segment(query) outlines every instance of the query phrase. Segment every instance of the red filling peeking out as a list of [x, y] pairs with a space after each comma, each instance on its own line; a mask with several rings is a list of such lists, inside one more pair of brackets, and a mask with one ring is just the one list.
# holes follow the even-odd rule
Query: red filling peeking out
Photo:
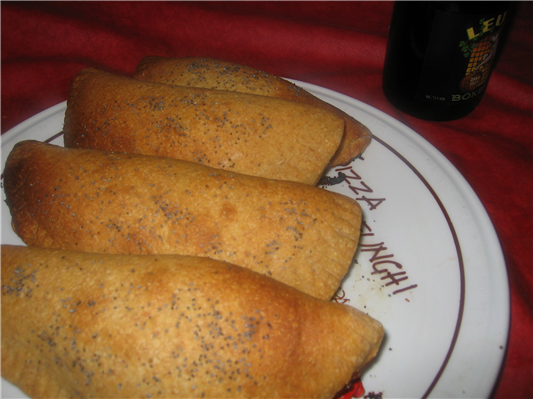
[[337, 394], [334, 399], [345, 399], [360, 398], [365, 394], [365, 390], [361, 381], [358, 377], [357, 379], [354, 379], [341, 390]]

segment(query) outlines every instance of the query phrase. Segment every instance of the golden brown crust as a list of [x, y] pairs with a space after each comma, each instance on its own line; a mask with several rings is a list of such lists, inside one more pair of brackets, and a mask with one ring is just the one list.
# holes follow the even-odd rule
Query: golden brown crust
[[35, 141], [17, 143], [8, 158], [4, 172], [6, 200], [11, 212], [13, 228], [27, 245], [68, 249], [102, 253], [147, 254], [179, 254], [203, 256], [230, 262], [270, 276], [319, 298], [328, 299], [333, 296], [350, 266], [358, 244], [362, 210], [357, 202], [345, 196], [301, 183], [273, 180], [231, 173], [180, 160], [131, 154], [105, 153], [101, 151], [68, 149]]
[[345, 131], [340, 147], [330, 163], [330, 167], [346, 164], [364, 152], [371, 142], [372, 135], [368, 128], [352, 117], [339, 109], [320, 99], [289, 81], [271, 74], [246, 66], [209, 58], [168, 58], [157, 56], [149, 56], [142, 59], [137, 68], [134, 77], [140, 80], [192, 87], [197, 87], [242, 92], [274, 97], [290, 100], [317, 106], [335, 113], [345, 121]]
[[376, 355], [383, 336], [381, 324], [363, 313], [347, 306], [316, 299], [269, 278], [239, 267], [205, 258], [157, 255], [136, 256], [91, 254], [78, 252], [2, 245], [2, 376], [18, 386], [31, 397], [166, 398], [174, 397], [191, 398], [255, 397], [260, 398], [331, 398], [365, 365]]
[[171, 86], [164, 84], [145, 82], [104, 72], [96, 69], [84, 69], [75, 77], [70, 87], [64, 126], [64, 146], [71, 148], [86, 148], [164, 156], [191, 161], [214, 167], [262, 177], [316, 184], [336, 151], [343, 136], [344, 120], [333, 113], [310, 105], [269, 97], [226, 91]]

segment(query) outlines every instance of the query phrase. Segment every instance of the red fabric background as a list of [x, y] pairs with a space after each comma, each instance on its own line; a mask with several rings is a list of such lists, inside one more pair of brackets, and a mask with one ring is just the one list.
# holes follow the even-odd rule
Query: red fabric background
[[402, 114], [389, 105], [381, 91], [381, 77], [392, 4], [387, 2], [47, 2], [1, 2], [2, 60], [2, 133], [30, 117], [66, 99], [70, 81], [80, 69], [91, 66], [125, 74], [132, 73], [140, 59], [147, 55], [179, 56], [207, 56], [249, 65], [279, 75], [323, 86], [360, 100], [389, 114], [414, 129], [443, 153], [468, 180], [488, 211], [501, 241], [508, 269], [511, 290], [512, 318], [508, 351], [499, 385], [495, 391], [495, 398], [518, 398], [533, 397], [533, 258], [532, 248], [533, 104], [533, 2], [521, 3], [508, 40], [484, 98], [479, 107], [469, 116], [454, 122], [425, 122]]

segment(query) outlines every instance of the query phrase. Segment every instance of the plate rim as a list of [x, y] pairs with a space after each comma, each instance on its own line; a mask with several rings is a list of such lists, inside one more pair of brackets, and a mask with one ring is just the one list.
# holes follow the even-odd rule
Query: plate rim
[[[501, 337], [505, 345], [505, 349], [497, 360], [498, 366], [488, 393], [492, 392], [497, 386], [504, 364], [509, 340], [511, 316], [510, 311], [511, 306], [509, 280], [505, 259], [499, 238], [490, 216], [475, 191], [463, 175], [459, 171], [436, 147], [414, 130], [402, 122], [382, 111], [364, 102], [327, 88], [302, 81], [291, 79], [293, 83], [320, 95], [339, 100], [370, 115], [394, 129], [400, 131], [403, 136], [418, 146], [420, 150], [425, 151], [438, 166], [448, 177], [458, 192], [482, 231], [482, 242], [493, 243], [484, 249], [490, 252], [492, 263], [501, 265], [498, 276], [495, 280], [500, 282], [499, 287], [502, 298], [502, 306], [500, 306], [501, 318], [505, 329]], [[436, 386], [454, 354], [455, 345], [461, 336], [462, 319], [454, 337], [454, 347], [447, 356], [443, 366], [423, 397], [428, 397]], [[408, 166], [412, 163], [391, 145], [374, 134], [376, 141], [381, 142], [406, 160]], [[460, 289], [464, 295], [461, 299], [461, 312], [464, 312], [466, 304], [465, 297], [468, 293], [468, 283], [465, 276], [465, 290]], [[454, 234], [454, 242], [459, 249], [460, 239]], [[445, 209], [444, 205], [438, 204], [441, 210]], [[463, 274], [466, 268], [464, 263], [462, 269]], [[452, 221], [447, 219], [449, 227]], [[424, 182], [424, 177], [420, 176]], [[459, 317], [464, 318], [464, 314]]]

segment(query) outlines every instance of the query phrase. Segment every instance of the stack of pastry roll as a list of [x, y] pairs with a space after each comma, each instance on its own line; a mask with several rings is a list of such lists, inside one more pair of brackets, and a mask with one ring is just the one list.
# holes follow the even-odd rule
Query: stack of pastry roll
[[[2, 246], [2, 375], [33, 397], [331, 397], [349, 383], [376, 354], [384, 334], [380, 323], [351, 307], [330, 302], [350, 267], [358, 245], [362, 212], [356, 200], [314, 186], [344, 139], [346, 122], [342, 115], [309, 103], [217, 88], [188, 87], [124, 77], [93, 69], [81, 70], [71, 85], [65, 121], [65, 148], [31, 140], [18, 143], [9, 155], [4, 171], [4, 188], [14, 230], [29, 247]], [[150, 63], [144, 63], [138, 69], [147, 71]]]
[[371, 142], [371, 133], [365, 126], [349, 115], [285, 79], [242, 65], [206, 58], [169, 58], [150, 56], [140, 61], [133, 79], [90, 68], [81, 71], [74, 79], [70, 88], [64, 128], [65, 147], [122, 151], [178, 158], [256, 176], [316, 184], [326, 168], [347, 163], [363, 153]]

